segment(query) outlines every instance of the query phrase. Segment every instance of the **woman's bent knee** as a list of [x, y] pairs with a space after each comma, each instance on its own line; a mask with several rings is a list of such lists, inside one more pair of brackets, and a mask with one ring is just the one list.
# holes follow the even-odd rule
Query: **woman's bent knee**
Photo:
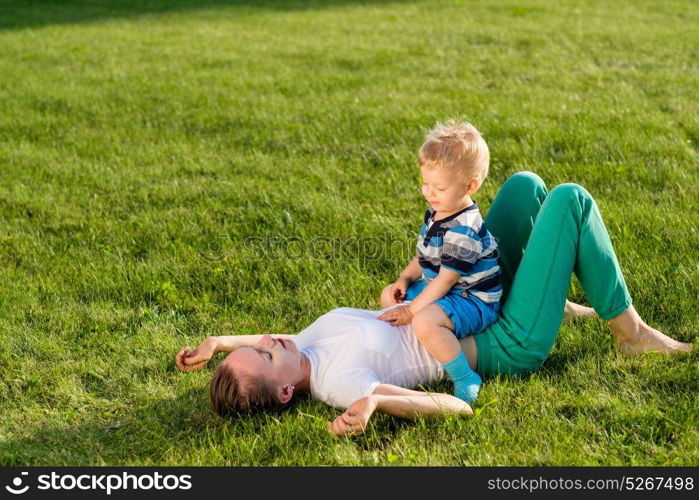
[[581, 186], [573, 183], [567, 183], [556, 186], [549, 194], [546, 199], [545, 204], [553, 207], [557, 210], [566, 213], [571, 212], [577, 220], [583, 221], [595, 208], [595, 202], [590, 193]]
[[593, 200], [591, 194], [583, 187], [578, 184], [572, 183], [565, 183], [557, 186], [552, 189], [547, 198], [549, 197], [554, 200], [559, 199], [566, 201], [577, 199], [582, 201], [585, 200]]
[[510, 176], [502, 185], [501, 189], [507, 187], [508, 189], [513, 188], [519, 190], [527, 189], [536, 192], [540, 190], [546, 191], [546, 186], [543, 180], [535, 173], [528, 171], [521, 171]]

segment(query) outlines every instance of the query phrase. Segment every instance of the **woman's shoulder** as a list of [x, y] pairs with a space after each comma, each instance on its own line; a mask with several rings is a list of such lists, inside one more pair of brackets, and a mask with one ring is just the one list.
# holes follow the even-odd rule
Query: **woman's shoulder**
[[323, 316], [329, 315], [346, 317], [348, 319], [364, 319], [373, 317], [374, 318], [379, 315], [381, 311], [376, 311], [364, 309], [355, 308], [347, 307], [342, 307], [331, 310]]
[[340, 307], [327, 312], [318, 317], [315, 321], [298, 334], [304, 336], [302, 338], [317, 339], [319, 334], [324, 338], [330, 335], [337, 335], [355, 327], [356, 323], [365, 320], [374, 318], [380, 312], [346, 307]]

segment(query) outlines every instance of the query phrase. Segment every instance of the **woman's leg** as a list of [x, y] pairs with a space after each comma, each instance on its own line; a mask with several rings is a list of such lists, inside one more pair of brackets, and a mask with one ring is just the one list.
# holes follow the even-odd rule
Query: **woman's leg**
[[[619, 318], [636, 317], [625, 283], [607, 232], [596, 204], [588, 192], [576, 184], [564, 184], [553, 189], [542, 204], [531, 232], [527, 246], [496, 327], [492, 329], [494, 339], [486, 339], [489, 332], [474, 339], [478, 345], [479, 370], [482, 362], [486, 371], [520, 373], [535, 368], [545, 360], [556, 339], [562, 318], [572, 272], [576, 273], [589, 300], [597, 313], [604, 319], [619, 322]], [[665, 353], [684, 349], [684, 344], [673, 345], [656, 335], [656, 341], [648, 343], [657, 347], [660, 342], [666, 344]], [[632, 320], [620, 328], [624, 335], [631, 332]], [[526, 363], [518, 363], [517, 357], [527, 358]], [[639, 335], [648, 337], [649, 331], [635, 336], [637, 344]]]
[[[485, 220], [486, 226], [494, 236], [499, 246], [503, 293], [503, 303], [508, 294], [523, 255], [538, 213], [548, 193], [545, 183], [538, 175], [528, 171], [524, 171], [513, 175], [505, 181], [498, 192]], [[571, 318], [585, 318], [595, 316], [594, 309], [571, 302], [566, 300], [565, 315]]]
[[493, 236], [498, 244], [499, 262], [501, 269], [501, 282], [503, 289], [503, 303], [507, 297], [526, 247], [537, 216], [548, 193], [545, 183], [540, 177], [531, 172], [524, 171], [513, 175], [506, 180], [499, 190], [485, 219], [486, 226]]
[[531, 233], [526, 252], [521, 262], [508, 300], [503, 307], [503, 314], [525, 331], [535, 332], [541, 347], [550, 349], [554, 342], [562, 319], [566, 297], [572, 273], [576, 273], [589, 300], [596, 312], [604, 319], [611, 319], [629, 308], [631, 301], [609, 237], [596, 204], [589, 193], [580, 186], [573, 184], [563, 184], [553, 189], [543, 204]]

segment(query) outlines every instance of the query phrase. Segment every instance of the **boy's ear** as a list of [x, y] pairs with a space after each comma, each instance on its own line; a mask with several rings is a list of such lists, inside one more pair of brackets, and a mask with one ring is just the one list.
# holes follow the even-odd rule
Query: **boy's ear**
[[480, 186], [480, 183], [477, 178], [473, 178], [468, 182], [467, 187], [467, 193], [465, 193], [469, 196], [473, 194], [478, 190]]

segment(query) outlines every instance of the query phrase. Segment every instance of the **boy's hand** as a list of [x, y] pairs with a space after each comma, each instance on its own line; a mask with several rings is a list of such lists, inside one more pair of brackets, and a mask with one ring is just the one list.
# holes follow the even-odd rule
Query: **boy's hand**
[[398, 278], [392, 285], [391, 294], [390, 294], [395, 304], [402, 303], [405, 298], [407, 290], [410, 285], [409, 279], [402, 278]]
[[407, 324], [412, 322], [413, 315], [409, 305], [405, 306], [397, 307], [381, 314], [377, 319], [379, 319], [388, 322], [393, 326], [398, 326]]

